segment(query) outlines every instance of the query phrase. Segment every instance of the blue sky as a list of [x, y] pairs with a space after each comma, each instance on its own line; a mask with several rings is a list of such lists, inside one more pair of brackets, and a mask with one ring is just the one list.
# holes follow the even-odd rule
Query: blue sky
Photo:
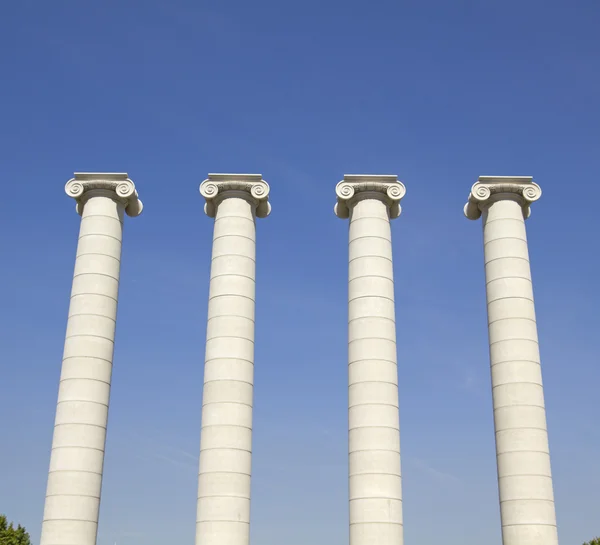
[[23, 0], [3, 3], [0, 12], [0, 256], [0, 340], [1, 382], [0, 511], [26, 525], [38, 543], [79, 218], [62, 187], [75, 171], [127, 171], [135, 182], [146, 207], [142, 216], [126, 221], [115, 363], [98, 545], [155, 545], [193, 542], [203, 363], [212, 220], [203, 215], [198, 186], [208, 172], [260, 172], [271, 185], [272, 216], [258, 223], [256, 356], [252, 525], [253, 545], [342, 545], [347, 543], [347, 223], [333, 216], [334, 186], [345, 173], [397, 173], [408, 189], [401, 217], [393, 222], [406, 536], [407, 544], [488, 545], [500, 545], [480, 223], [467, 221], [461, 211], [471, 185], [479, 175], [532, 175], [545, 191], [528, 222], [561, 544], [576, 545], [600, 533], [599, 407], [598, 218], [600, 155], [599, 2], [542, 0], [280, 1], [273, 0], [48, 2]]

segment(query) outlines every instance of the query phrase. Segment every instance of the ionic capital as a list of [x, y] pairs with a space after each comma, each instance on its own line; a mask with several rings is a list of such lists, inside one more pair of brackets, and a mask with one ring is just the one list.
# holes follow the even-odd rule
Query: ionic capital
[[530, 204], [538, 200], [541, 196], [542, 192], [540, 186], [533, 181], [532, 177], [520, 176], [522, 177], [480, 176], [477, 182], [473, 185], [467, 201], [464, 207], [464, 213], [467, 218], [472, 220], [476, 220], [481, 217], [483, 210], [494, 202], [505, 199], [513, 199], [520, 203], [523, 210], [524, 219], [530, 217]]
[[347, 219], [354, 204], [360, 200], [367, 198], [378, 198], [388, 205], [390, 213], [390, 219], [395, 219], [400, 215], [401, 211], [400, 201], [404, 196], [406, 192], [405, 186], [399, 181], [396, 175], [344, 175], [344, 179], [337, 184], [336, 189], [337, 202], [334, 208], [335, 214], [342, 219]]
[[255, 204], [257, 217], [264, 218], [270, 214], [271, 210], [271, 206], [268, 199], [270, 188], [267, 182], [262, 179], [262, 175], [258, 174], [209, 174], [207, 179], [202, 182], [200, 186], [200, 194], [205, 198], [206, 202], [204, 208], [205, 213], [211, 218], [215, 217], [218, 204], [224, 199], [230, 197], [241, 197], [246, 199]]
[[134, 218], [142, 212], [143, 206], [134, 184], [128, 177], [128, 173], [75, 173], [73, 178], [66, 183], [65, 191], [68, 195], [76, 200], [76, 210], [81, 216], [85, 202], [92, 196], [104, 195], [124, 204], [126, 214]]

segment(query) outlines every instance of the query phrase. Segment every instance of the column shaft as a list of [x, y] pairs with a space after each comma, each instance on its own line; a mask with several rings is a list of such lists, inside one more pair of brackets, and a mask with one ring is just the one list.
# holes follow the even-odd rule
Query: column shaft
[[41, 539], [41, 545], [96, 545], [112, 366], [118, 294], [124, 205], [107, 196], [91, 196], [83, 207], [61, 374]]
[[403, 537], [397, 366], [392, 255], [389, 207], [380, 197], [366, 195], [350, 207], [349, 248], [349, 480], [350, 502], [350, 545], [402, 545]]
[[247, 198], [227, 197], [217, 205], [213, 240], [204, 377], [196, 538], [196, 545], [248, 545], [249, 539], [254, 345], [255, 281], [255, 205]]
[[535, 312], [526, 233], [522, 205], [517, 197], [496, 200], [483, 211], [484, 251], [493, 400], [503, 545], [558, 545], [548, 439]]

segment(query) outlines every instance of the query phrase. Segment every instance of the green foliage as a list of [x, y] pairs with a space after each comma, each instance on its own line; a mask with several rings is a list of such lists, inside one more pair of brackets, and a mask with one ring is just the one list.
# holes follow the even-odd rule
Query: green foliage
[[0, 545], [31, 545], [30, 537], [25, 528], [19, 525], [15, 528], [12, 522], [9, 524], [6, 515], [0, 515]]
[[597, 537], [588, 542], [587, 542], [582, 545], [600, 545], [600, 537]]

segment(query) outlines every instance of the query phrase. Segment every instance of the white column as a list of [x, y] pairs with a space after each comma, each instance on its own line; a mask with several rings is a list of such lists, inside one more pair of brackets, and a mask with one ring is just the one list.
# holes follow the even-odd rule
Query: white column
[[465, 207], [465, 216], [473, 220], [483, 217], [484, 252], [492, 387], [503, 545], [557, 545], [558, 541], [538, 339], [525, 222], [530, 212], [529, 205], [541, 197], [541, 188], [528, 177], [487, 177], [482, 177], [474, 184]]
[[406, 190], [395, 176], [378, 176], [346, 175], [336, 188], [337, 200], [335, 214], [342, 219], [350, 217], [349, 234], [349, 473], [350, 545], [402, 545], [403, 539], [398, 384], [393, 273], [390, 221], [400, 215], [400, 201]]
[[206, 200], [205, 211], [208, 216], [215, 218], [211, 266], [204, 378], [196, 532], [196, 545], [248, 545], [249, 541], [254, 349], [256, 217], [264, 218], [271, 212], [268, 201], [269, 187], [260, 175], [211, 174], [200, 186], [200, 193]]
[[77, 211], [82, 216], [76, 258], [59, 390], [40, 545], [95, 545], [97, 533], [111, 377], [119, 281], [122, 233], [124, 212], [131, 216], [138, 216], [143, 209], [134, 185], [126, 174], [77, 173], [66, 185], [66, 193], [77, 201]]

